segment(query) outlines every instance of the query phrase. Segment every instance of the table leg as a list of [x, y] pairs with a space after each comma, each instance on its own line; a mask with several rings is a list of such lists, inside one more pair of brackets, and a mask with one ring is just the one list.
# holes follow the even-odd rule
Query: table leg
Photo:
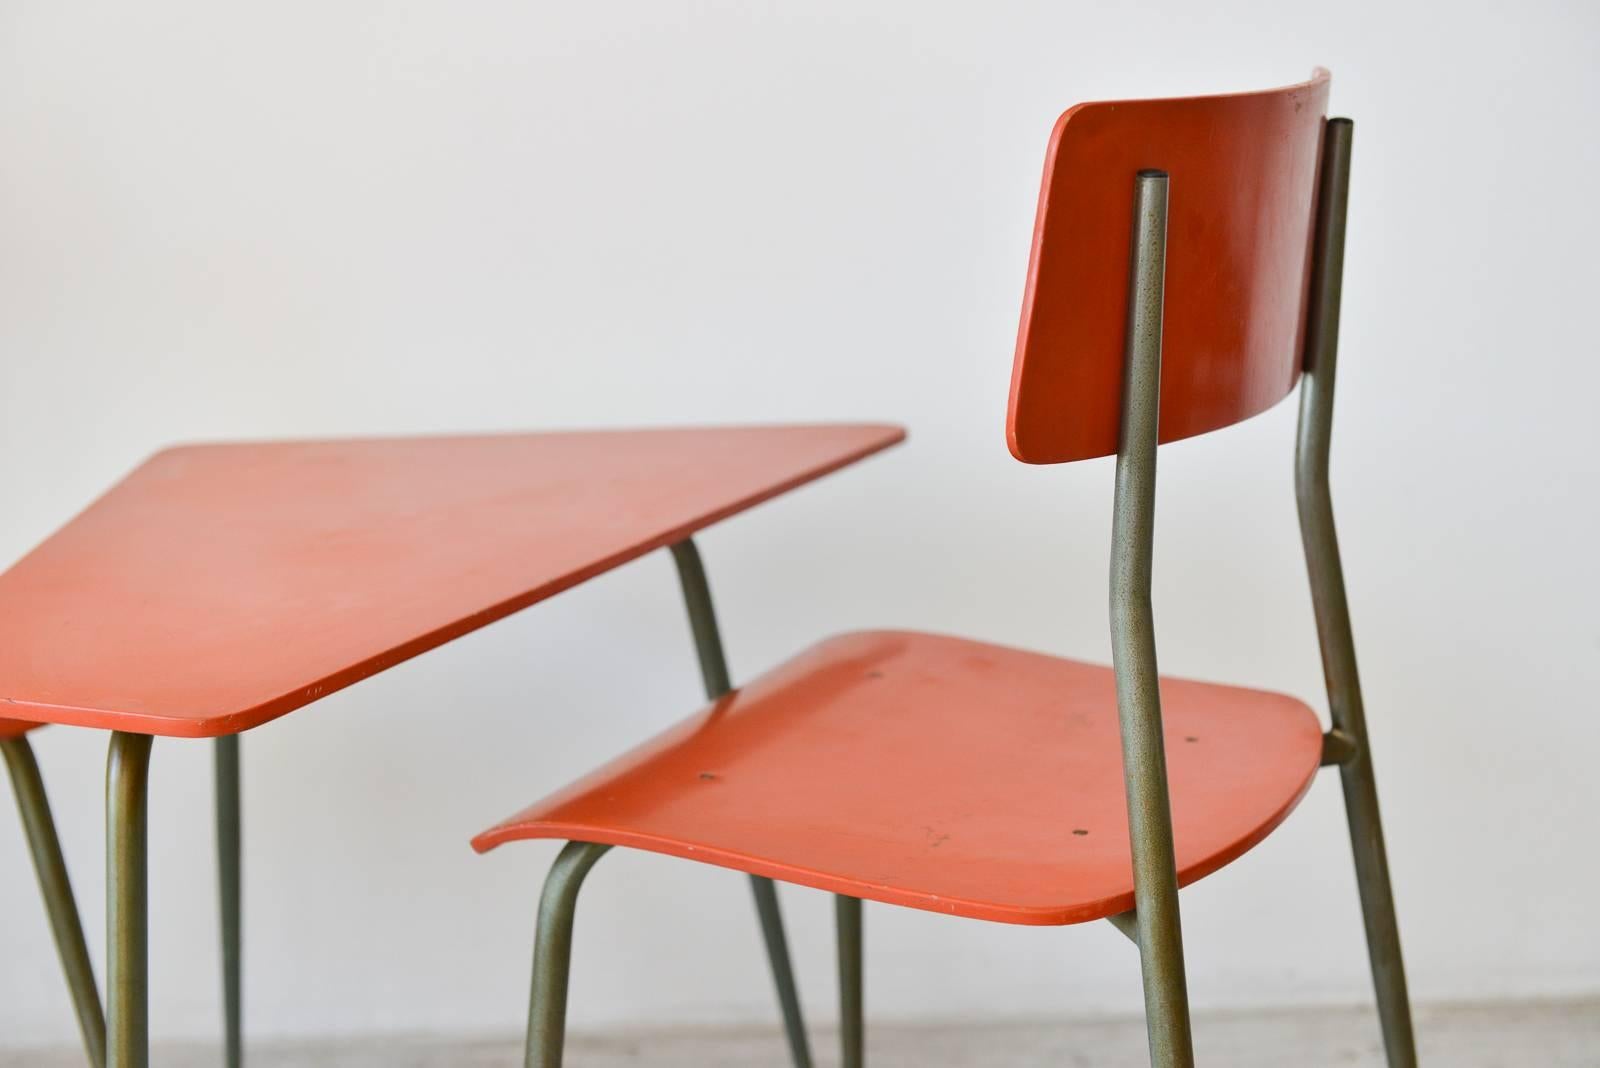
[[241, 936], [242, 916], [240, 760], [240, 740], [238, 734], [215, 738], [215, 809], [222, 947], [223, 999], [225, 1030], [225, 1065], [229, 1068], [241, 1068], [243, 1061], [242, 1034]]
[[836, 921], [840, 1004], [841, 1068], [862, 1068], [865, 1062], [863, 947], [863, 903], [860, 899], [836, 894]]
[[0, 750], [6, 761], [56, 944], [71, 993], [87, 1055], [93, 1068], [103, 1068], [105, 1061], [105, 1025], [99, 992], [70, 882], [37, 762], [26, 736], [0, 740]]
[[[706, 693], [709, 699], [715, 700], [729, 693], [732, 687], [703, 562], [692, 539], [687, 538], [670, 546], [679, 574]], [[752, 886], [793, 1062], [796, 1068], [810, 1068], [812, 1062], [774, 883], [768, 879], [752, 876]]]
[[750, 876], [751, 884], [792, 1059], [796, 1068], [811, 1068], [812, 1062], [779, 906], [775, 881], [758, 876]]
[[109, 1068], [148, 1068], [147, 843], [148, 768], [153, 738], [116, 731], [111, 737], [108, 756], [106, 792], [107, 840], [107, 913], [108, 963], [107, 1019]]

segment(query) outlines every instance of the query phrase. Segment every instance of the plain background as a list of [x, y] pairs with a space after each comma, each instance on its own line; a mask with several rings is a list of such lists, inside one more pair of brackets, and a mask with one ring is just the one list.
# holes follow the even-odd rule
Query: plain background
[[[894, 420], [910, 427], [909, 445], [716, 528], [702, 538], [736, 676], [745, 676], [840, 628], [900, 624], [1103, 658], [1111, 464], [1029, 469], [1008, 459], [1000, 427], [1044, 140], [1058, 112], [1080, 99], [1257, 88], [1298, 80], [1317, 62], [1334, 69], [1334, 110], [1358, 119], [1334, 480], [1408, 963], [1418, 1001], [1559, 995], [1600, 991], [1593, 757], [1600, 744], [1593, 399], [1600, 387], [1593, 330], [1598, 15], [1594, 4], [1242, 3], [220, 3], [91, 4], [8, 0], [0, 14], [0, 559], [15, 559], [155, 448], [190, 439], [782, 421]], [[535, 895], [554, 847], [534, 843], [475, 858], [469, 835], [697, 706], [700, 686], [669, 560], [660, 553], [258, 731], [246, 738], [248, 1026], [255, 1036], [400, 1031], [510, 1033], [522, 1026]], [[1292, 403], [1230, 432], [1163, 450], [1155, 590], [1164, 670], [1320, 696], [1320, 674], [1291, 497]], [[582, 908], [572, 1013], [582, 1025], [771, 1021], [776, 1014], [743, 877], [650, 856], [614, 855], [595, 873]], [[1370, 992], [1338, 787], [1331, 776], [1263, 848], [1184, 895], [1192, 997], [1201, 1007], [1364, 1001]], [[871, 1013], [902, 1018], [1137, 1010], [1135, 957], [1109, 925], [1040, 932], [869, 907]], [[206, 1036], [218, 1028], [208, 745], [158, 742], [152, 803], [152, 1015], [157, 1036]], [[74, 1031], [16, 823], [0, 811], [0, 1042], [72, 1042]], [[98, 961], [103, 959], [102, 735], [51, 728], [36, 736]], [[832, 1016], [831, 907], [825, 895], [792, 888], [784, 897], [807, 1006], [818, 1021]]]

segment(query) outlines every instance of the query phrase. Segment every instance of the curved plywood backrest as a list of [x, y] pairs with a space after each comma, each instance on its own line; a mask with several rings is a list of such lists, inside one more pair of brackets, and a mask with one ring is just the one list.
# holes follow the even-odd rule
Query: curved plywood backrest
[[1079, 104], [1056, 123], [1047, 154], [1011, 387], [1007, 434], [1013, 456], [1030, 463], [1055, 463], [1115, 454], [1118, 444], [1135, 176], [1143, 168], [1170, 174], [1159, 440], [1167, 442], [1218, 429], [1263, 411], [1284, 397], [1298, 379], [1310, 266], [1315, 190], [1329, 84], [1328, 73], [1319, 69], [1307, 83], [1264, 92], [1221, 96]]

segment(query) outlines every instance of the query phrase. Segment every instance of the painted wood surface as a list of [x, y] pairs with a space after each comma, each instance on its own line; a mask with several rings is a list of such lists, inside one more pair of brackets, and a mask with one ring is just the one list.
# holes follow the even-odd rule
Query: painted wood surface
[[[971, 918], [1032, 925], [1078, 923], [1124, 911], [1133, 906], [1133, 878], [1114, 680], [1111, 668], [950, 637], [904, 632], [868, 632], [831, 638], [579, 782], [477, 837], [478, 850], [525, 838], [575, 839], [656, 851], [842, 894]], [[1319, 766], [1323, 734], [1313, 710], [1294, 698], [1268, 692], [1164, 678], [1162, 698], [1180, 884], [1195, 881], [1241, 855], [1279, 824], [1302, 798]]]
[[1273, 406], [1292, 389], [1299, 376], [1310, 265], [1315, 186], [1330, 81], [1320, 69], [1307, 83], [1264, 92], [1190, 98], [1086, 103], [1066, 111], [1054, 129], [1047, 153], [1012, 379], [1006, 434], [1013, 456], [1030, 463], [1061, 463], [1116, 453], [1122, 384], [1134, 178], [1144, 168], [1170, 174], [1159, 440], [1169, 442], [1225, 427]]
[[904, 431], [888, 426], [838, 425], [520, 434], [187, 446], [159, 452], [0, 577], [0, 705], [10, 717], [161, 735], [200, 737], [241, 732], [898, 442]]

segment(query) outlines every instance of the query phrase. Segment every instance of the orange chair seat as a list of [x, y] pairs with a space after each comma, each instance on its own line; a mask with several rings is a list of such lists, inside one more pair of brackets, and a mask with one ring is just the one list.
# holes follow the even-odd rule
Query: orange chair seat
[[0, 740], [17, 737], [22, 735], [40, 726], [40, 724], [8, 719], [0, 719]]
[[[1110, 668], [950, 637], [904, 632], [867, 632], [826, 640], [607, 766], [475, 838], [480, 853], [512, 839], [559, 838], [625, 846], [683, 857], [855, 897], [980, 919], [1038, 925], [1079, 923], [1124, 911], [1133, 906], [1133, 886], [1113, 674]], [[1312, 709], [1294, 698], [1255, 690], [1163, 678], [1162, 693], [1179, 882], [1196, 881], [1246, 852], [1284, 819], [1305, 793], [1321, 761], [1321, 727]]]

